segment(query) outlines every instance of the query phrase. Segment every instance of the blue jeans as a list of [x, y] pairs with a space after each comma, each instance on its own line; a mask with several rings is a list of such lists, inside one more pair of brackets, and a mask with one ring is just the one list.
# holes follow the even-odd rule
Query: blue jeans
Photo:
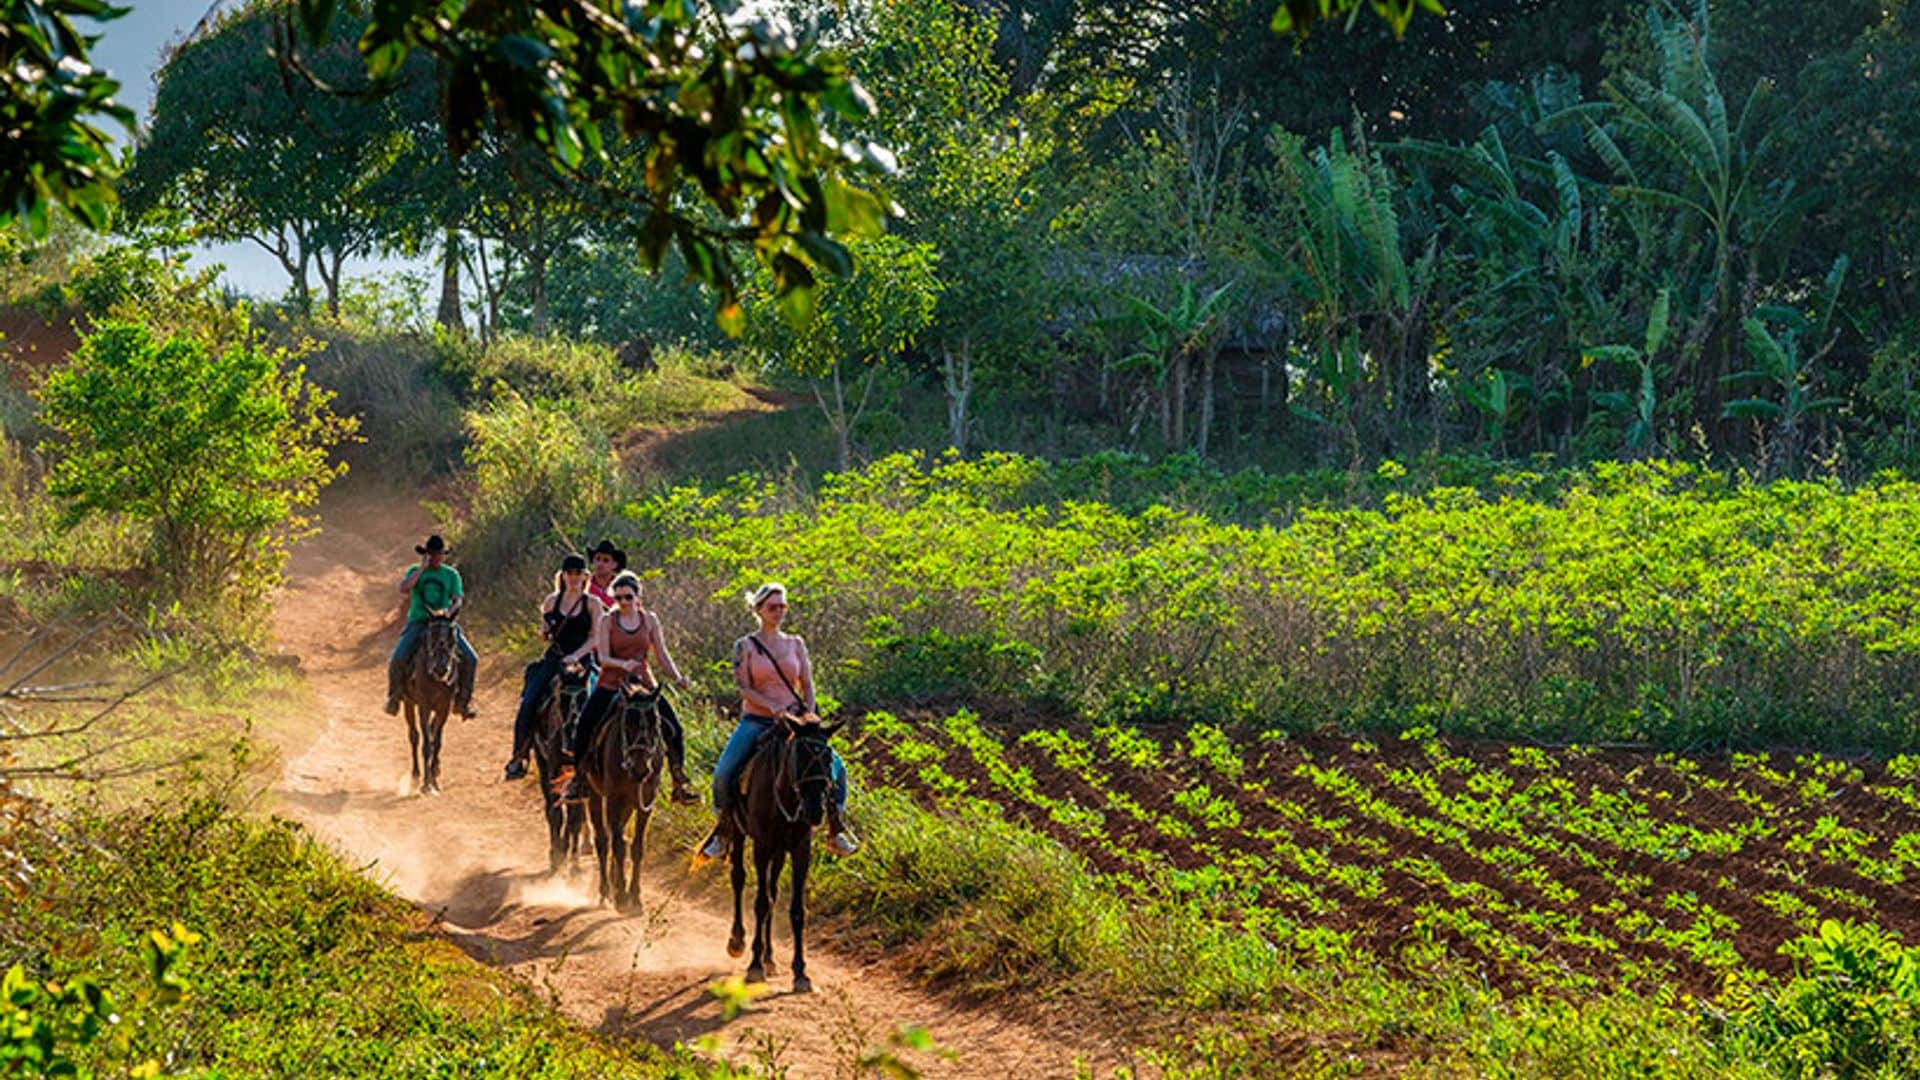
[[[413, 653], [428, 620], [422, 619], [407, 622], [389, 660], [388, 677], [388, 699], [399, 699]], [[467, 639], [463, 630], [455, 623], [456, 646], [462, 662], [456, 665], [456, 703], [463, 706], [471, 700], [478, 660], [477, 653]]]
[[[723, 811], [730, 806], [738, 783], [738, 773], [746, 764], [760, 738], [773, 723], [772, 719], [754, 714], [743, 714], [716, 763], [713, 794], [716, 811]], [[832, 753], [833, 807], [835, 812], [844, 812], [848, 797], [848, 783], [844, 762], [836, 750]]]

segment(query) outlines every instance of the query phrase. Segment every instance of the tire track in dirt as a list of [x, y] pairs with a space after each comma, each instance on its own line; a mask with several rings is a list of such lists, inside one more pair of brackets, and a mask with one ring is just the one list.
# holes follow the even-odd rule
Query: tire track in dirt
[[[415, 502], [364, 492], [331, 492], [321, 510], [322, 531], [296, 547], [273, 622], [278, 646], [299, 658], [317, 704], [311, 715], [285, 718], [278, 737], [286, 764], [274, 793], [280, 811], [300, 821], [356, 865], [440, 919], [442, 930], [472, 956], [513, 971], [552, 996], [563, 1010], [587, 1026], [664, 1045], [714, 1037], [730, 1061], [786, 1068], [795, 1077], [848, 1075], [853, 1058], [904, 1025], [923, 1025], [955, 1059], [905, 1052], [900, 1055], [931, 1077], [1073, 1076], [1077, 1057], [1105, 1075], [1129, 1056], [1089, 1039], [1082, 1024], [1042, 1030], [1002, 1012], [965, 1007], [923, 990], [883, 965], [858, 963], [809, 947], [813, 996], [791, 995], [785, 916], [776, 921], [779, 967], [768, 994], [731, 1021], [708, 987], [743, 968], [723, 951], [730, 915], [722, 878], [710, 871], [696, 880], [678, 857], [653, 859], [643, 879], [643, 911], [622, 917], [591, 902], [589, 876], [550, 878], [546, 872], [546, 839], [532, 783], [503, 784], [497, 773], [507, 750], [519, 681], [517, 665], [483, 657], [477, 720], [448, 722], [442, 796], [411, 795], [405, 721], [383, 714], [384, 660], [399, 629], [398, 574], [413, 559], [411, 548], [435, 523]], [[665, 814], [706, 813], [704, 809], [667, 808]]]

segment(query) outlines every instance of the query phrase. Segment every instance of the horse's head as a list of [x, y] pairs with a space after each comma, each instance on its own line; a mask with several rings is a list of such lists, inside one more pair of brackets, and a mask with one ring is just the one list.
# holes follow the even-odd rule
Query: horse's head
[[444, 611], [435, 611], [430, 614], [425, 631], [423, 650], [427, 674], [433, 681], [449, 685], [454, 682], [457, 655], [456, 642], [457, 631], [451, 614]]
[[625, 761], [630, 772], [642, 782], [655, 766], [654, 753], [660, 735], [658, 714], [660, 691], [656, 688], [648, 693], [637, 689], [627, 690], [621, 706], [621, 728], [626, 750]]
[[789, 725], [789, 773], [800, 794], [801, 819], [810, 827], [819, 827], [825, 821], [827, 795], [832, 783], [833, 755], [830, 738], [843, 725], [837, 722], [830, 725], [815, 722]]

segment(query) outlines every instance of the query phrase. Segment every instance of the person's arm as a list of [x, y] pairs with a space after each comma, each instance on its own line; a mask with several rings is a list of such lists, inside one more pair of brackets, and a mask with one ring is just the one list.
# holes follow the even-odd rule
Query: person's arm
[[595, 652], [599, 645], [598, 638], [604, 614], [603, 608], [597, 600], [590, 595], [584, 595], [584, 601], [587, 606], [587, 613], [595, 629], [581, 646], [563, 658], [563, 664], [578, 664], [590, 653]]
[[459, 571], [447, 566], [452, 578], [451, 589], [451, 597], [448, 607], [449, 617], [455, 617], [462, 610], [464, 601], [462, 580]]
[[402, 596], [409, 596], [416, 582], [421, 569], [421, 564], [416, 563], [406, 571], [400, 584], [398, 590]]
[[683, 690], [690, 689], [691, 681], [680, 671], [668, 652], [664, 639], [663, 627], [656, 614], [648, 613], [649, 629], [654, 652], [659, 658], [664, 672]]
[[552, 640], [546, 616], [555, 609], [561, 594], [557, 591], [550, 594], [539, 606], [539, 635], [542, 640]]
[[809, 654], [803, 637], [795, 635], [796, 654], [799, 671], [796, 688], [804, 695], [805, 710], [817, 714], [813, 676]]
[[614, 689], [620, 685], [621, 680], [613, 678], [613, 672], [626, 669], [625, 662], [613, 657], [610, 650], [610, 626], [613, 616], [610, 611], [597, 620], [593, 637], [595, 651], [598, 656], [602, 672], [601, 685]]
[[736, 640], [733, 658], [735, 683], [741, 694], [743, 705], [747, 710], [763, 716], [776, 717], [787, 711], [786, 706], [772, 702], [757, 691], [751, 684], [748, 677], [748, 651], [753, 648], [745, 636]]

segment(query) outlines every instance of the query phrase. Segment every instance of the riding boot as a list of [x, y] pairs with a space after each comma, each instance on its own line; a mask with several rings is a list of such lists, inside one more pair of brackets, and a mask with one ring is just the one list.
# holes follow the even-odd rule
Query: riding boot
[[733, 839], [729, 815], [723, 810], [715, 825], [698, 849], [697, 858], [704, 860], [717, 860], [725, 858], [730, 852]]
[[476, 674], [475, 665], [465, 662], [456, 665], [456, 707], [464, 719], [474, 719], [477, 714], [472, 705]]
[[860, 840], [845, 823], [843, 811], [830, 807], [828, 814], [829, 831], [831, 836], [830, 847], [836, 853], [842, 855], [850, 855], [859, 850]]

